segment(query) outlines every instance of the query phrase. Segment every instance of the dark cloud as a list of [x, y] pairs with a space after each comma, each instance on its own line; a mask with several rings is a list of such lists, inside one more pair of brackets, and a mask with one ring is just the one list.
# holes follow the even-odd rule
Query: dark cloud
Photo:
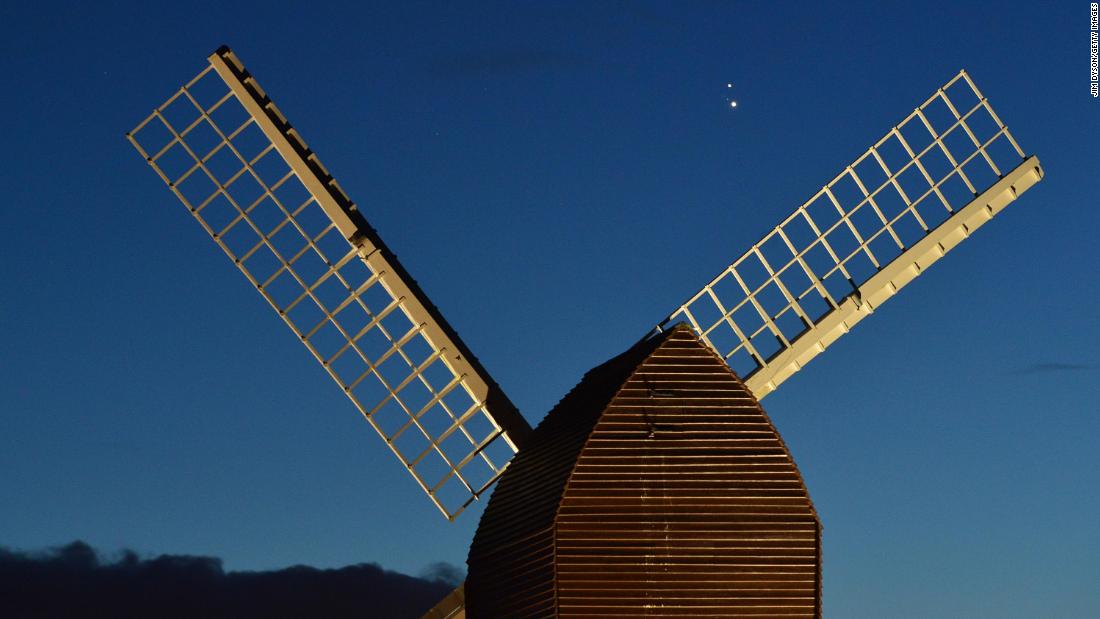
[[562, 67], [578, 63], [578, 59], [572, 56], [551, 50], [539, 49], [513, 49], [509, 50], [473, 50], [438, 56], [428, 60], [426, 68], [429, 73], [437, 77], [457, 77], [462, 78], [499, 76], [520, 73], [533, 70]]
[[421, 572], [420, 577], [425, 580], [445, 583], [453, 588], [456, 587], [465, 580], [465, 573], [457, 567], [449, 563], [443, 562], [436, 562], [430, 564]]
[[1032, 374], [1062, 372], [1073, 372], [1093, 369], [1095, 366], [1087, 364], [1052, 362], [1035, 363], [1020, 370], [1016, 373], [1025, 374]]
[[219, 558], [168, 554], [144, 560], [132, 551], [124, 551], [115, 561], [104, 561], [89, 545], [78, 541], [45, 553], [33, 554], [0, 549], [0, 616], [16, 618], [64, 617], [69, 618], [111, 617], [120, 619], [139, 618], [355, 617], [404, 618], [418, 619], [453, 589], [456, 583], [438, 576], [462, 575], [457, 569], [447, 564], [434, 564], [427, 569], [432, 578], [417, 578], [384, 570], [376, 564], [359, 564], [336, 569], [319, 569], [303, 566], [265, 572], [225, 572]]

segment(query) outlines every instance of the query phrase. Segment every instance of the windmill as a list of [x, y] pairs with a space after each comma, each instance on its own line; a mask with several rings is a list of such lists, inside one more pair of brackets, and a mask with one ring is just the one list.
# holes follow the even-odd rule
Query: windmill
[[330, 375], [445, 517], [451, 521], [498, 482], [471, 547], [468, 582], [429, 614], [438, 617], [477, 616], [737, 616], [742, 613], [820, 616], [820, 524], [793, 460], [758, 402], [1044, 176], [1037, 157], [1026, 155], [964, 70], [949, 80], [826, 185], [670, 314], [632, 348], [589, 372], [534, 432], [234, 53], [224, 46], [208, 57], [208, 65], [127, 135], [131, 143]]

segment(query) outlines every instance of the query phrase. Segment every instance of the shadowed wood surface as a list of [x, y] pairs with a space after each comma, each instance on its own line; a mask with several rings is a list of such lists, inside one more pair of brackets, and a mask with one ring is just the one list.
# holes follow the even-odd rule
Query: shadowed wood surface
[[820, 617], [820, 525], [800, 474], [771, 421], [735, 374], [686, 327], [679, 327], [636, 346], [588, 373], [579, 385], [550, 412], [500, 482], [481, 521], [468, 561], [467, 608], [468, 617], [736, 617], [741, 616]]

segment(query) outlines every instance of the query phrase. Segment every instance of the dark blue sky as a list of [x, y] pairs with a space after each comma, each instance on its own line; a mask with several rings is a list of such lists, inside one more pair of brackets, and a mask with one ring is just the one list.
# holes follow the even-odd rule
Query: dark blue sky
[[824, 524], [825, 613], [840, 617], [1079, 617], [1100, 614], [1097, 379], [1100, 372], [1096, 238], [1100, 102], [1088, 94], [1088, 2], [993, 2], [954, 7], [801, 4], [511, 3], [469, 7], [401, 3], [399, 8], [313, 3], [273, 11], [271, 3], [7, 5], [0, 12], [0, 116], [3, 128], [0, 326], [0, 546], [33, 549], [83, 539], [100, 548], [216, 555], [232, 570], [306, 564], [323, 567], [370, 561], [413, 574], [434, 560], [462, 564], [481, 509], [448, 525], [319, 367], [133, 151], [122, 135], [204, 65], [206, 55], [224, 42], [234, 48], [532, 424], [589, 368], [626, 348], [964, 66], [1027, 152], [1040, 155], [1047, 178], [764, 402], [799, 464]]

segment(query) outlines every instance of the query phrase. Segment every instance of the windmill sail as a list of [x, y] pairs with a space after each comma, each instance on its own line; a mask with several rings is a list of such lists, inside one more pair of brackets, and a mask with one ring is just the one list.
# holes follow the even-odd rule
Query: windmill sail
[[224, 47], [208, 57], [209, 65], [127, 135], [137, 150], [333, 378], [447, 518], [452, 519], [497, 479], [531, 430], [528, 424], [470, 352], [261, 88], [230, 49]]
[[936, 92], [807, 201], [658, 325], [660, 331], [679, 321], [687, 322], [721, 355], [758, 398], [762, 398], [1044, 176], [1037, 157], [1027, 157], [964, 70]]

